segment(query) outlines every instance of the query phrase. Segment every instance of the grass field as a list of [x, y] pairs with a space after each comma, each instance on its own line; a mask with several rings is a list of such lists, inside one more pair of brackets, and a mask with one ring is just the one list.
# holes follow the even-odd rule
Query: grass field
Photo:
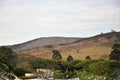
[[111, 49], [113, 45], [118, 39], [118, 38], [115, 33], [105, 33], [107, 34], [103, 34], [88, 38], [85, 39], [80, 41], [74, 42], [70, 44], [58, 45], [47, 47], [44, 46], [44, 47], [35, 48], [27, 50], [20, 51], [17, 53], [21, 56], [20, 57], [37, 58], [43, 58], [52, 59], [52, 55], [53, 55], [52, 51], [53, 49], [57, 50], [61, 53], [63, 60], [67, 60], [65, 59], [70, 55], [75, 59], [84, 60], [86, 56], [90, 56], [93, 59], [107, 59], [105, 60], [109, 59], [109, 54], [111, 53], [112, 49]]

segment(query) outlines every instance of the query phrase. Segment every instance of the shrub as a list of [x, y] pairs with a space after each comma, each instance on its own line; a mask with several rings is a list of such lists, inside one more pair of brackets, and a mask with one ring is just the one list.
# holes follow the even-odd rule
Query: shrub
[[14, 72], [14, 75], [15, 73], [18, 77], [26, 75], [24, 74], [30, 72], [23, 68], [15, 68], [13, 72]]
[[67, 61], [73, 61], [73, 57], [70, 55], [67, 57]]
[[59, 51], [55, 50], [52, 51], [53, 55], [52, 58], [55, 60], [61, 60], [62, 58], [62, 57]]
[[88, 60], [92, 58], [90, 56], [86, 56], [87, 61]]
[[114, 44], [112, 48], [113, 50], [109, 56], [110, 60], [120, 60], [120, 44]]

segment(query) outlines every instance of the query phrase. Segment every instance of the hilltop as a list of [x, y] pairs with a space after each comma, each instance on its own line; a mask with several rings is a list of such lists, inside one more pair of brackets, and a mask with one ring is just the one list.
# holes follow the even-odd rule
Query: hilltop
[[[38, 47], [30, 49], [18, 51], [18, 53], [20, 57], [33, 58], [44, 58], [51, 59], [52, 57], [52, 50], [55, 49], [59, 51], [60, 51], [61, 54], [63, 58], [63, 60], [66, 60], [67, 56], [69, 55], [73, 56], [74, 59], [85, 59], [86, 56], [90, 56], [93, 59], [108, 59], [109, 57], [110, 52], [111, 54], [113, 44], [117, 43], [115, 42], [119, 43], [120, 39], [120, 32], [111, 32], [107, 33], [101, 34], [91, 37], [87, 38], [80, 39], [82, 38], [72, 39], [72, 41], [67, 43], [67, 40], [69, 40], [69, 38], [67, 38], [66, 43], [68, 44], [60, 44], [48, 46]], [[29, 45], [27, 45], [31, 47], [33, 46]], [[59, 39], [58, 40], [59, 42]]]
[[15, 51], [18, 51], [30, 49], [39, 47], [48, 46], [54, 45], [65, 44], [71, 43], [82, 39], [82, 38], [68, 37], [41, 37], [43, 38], [39, 38], [32, 40], [19, 44], [8, 46], [11, 48]]

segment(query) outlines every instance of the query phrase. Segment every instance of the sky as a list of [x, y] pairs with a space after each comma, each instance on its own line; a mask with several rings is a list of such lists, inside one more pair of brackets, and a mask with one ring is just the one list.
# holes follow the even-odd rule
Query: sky
[[120, 31], [120, 0], [0, 0], [0, 45], [10, 45], [25, 42], [36, 38], [45, 37], [59, 36], [70, 37], [88, 37], [93, 36], [102, 32], [104, 33], [106, 32], [110, 32], [111, 30]]

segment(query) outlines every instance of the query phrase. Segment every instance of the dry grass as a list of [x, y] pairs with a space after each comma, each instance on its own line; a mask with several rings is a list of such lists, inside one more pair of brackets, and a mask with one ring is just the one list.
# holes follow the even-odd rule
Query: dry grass
[[78, 60], [83, 59], [81, 60], [85, 59], [86, 56], [90, 56], [93, 59], [107, 59], [109, 58], [109, 54], [110, 54], [112, 50], [111, 48], [112, 46], [115, 42], [117, 38], [115, 38], [117, 37], [113, 35], [110, 39], [108, 36], [104, 36], [94, 37], [80, 41], [73, 43], [65, 45], [60, 45], [52, 47], [54, 48], [49, 48], [45, 47], [37, 48], [32, 49], [18, 52], [21, 57], [37, 58], [43, 58], [52, 59], [52, 50], [55, 49], [59, 51], [60, 51], [61, 54], [63, 58], [63, 60], [67, 60], [66, 59], [68, 56], [69, 55], [73, 56], [74, 59], [80, 59]]
[[[93, 59], [106, 59], [110, 58], [108, 57], [112, 49], [109, 47], [94, 47], [82, 48], [78, 48], [74, 47], [74, 48], [69, 49], [71, 50], [66, 49], [64, 50], [61, 48], [57, 49], [59, 48], [54, 48], [58, 50], [59, 50], [63, 58], [63, 60], [67, 60], [66, 59], [68, 56], [69, 55], [73, 56], [74, 59], [83, 59], [81, 60], [85, 59], [86, 56], [89, 56]], [[36, 58], [43, 58], [52, 59], [52, 50], [54, 49], [48, 48], [38, 48], [36, 49], [28, 50], [19, 52], [20, 55], [25, 57]]]

